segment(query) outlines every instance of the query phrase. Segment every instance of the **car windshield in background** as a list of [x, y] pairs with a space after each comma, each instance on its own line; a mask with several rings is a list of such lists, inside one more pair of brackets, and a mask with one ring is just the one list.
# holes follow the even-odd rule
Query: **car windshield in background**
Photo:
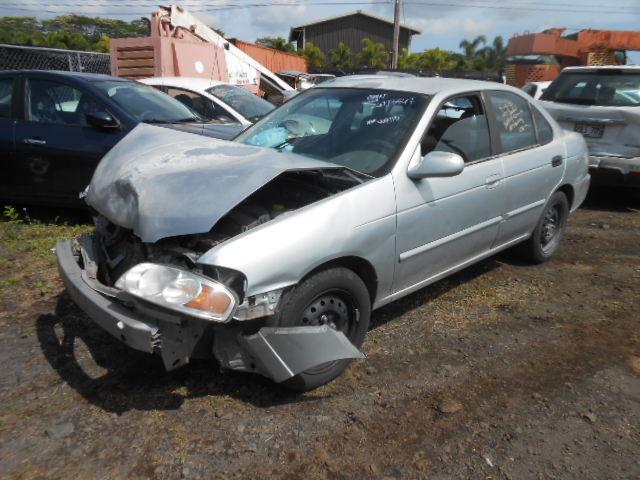
[[263, 99], [240, 87], [224, 84], [211, 87], [205, 91], [214, 96], [230, 106], [250, 121], [254, 122], [258, 120], [275, 108], [272, 104]]
[[610, 70], [606, 69], [587, 72], [569, 72], [563, 73], [550, 86], [542, 96], [542, 100], [565, 103], [600, 106], [614, 106], [635, 107], [640, 106], [640, 72], [627, 72], [620, 70]]
[[332, 162], [372, 176], [379, 176], [388, 172], [393, 165], [396, 156], [417, 123], [428, 101], [428, 97], [420, 94], [379, 90], [326, 88], [316, 87], [291, 100], [240, 135], [236, 140], [246, 144], [274, 148]]
[[121, 81], [99, 81], [94, 84], [123, 109], [135, 117], [138, 121], [148, 123], [176, 123], [196, 121], [202, 121], [194, 112], [177, 100], [151, 87], [137, 83]]

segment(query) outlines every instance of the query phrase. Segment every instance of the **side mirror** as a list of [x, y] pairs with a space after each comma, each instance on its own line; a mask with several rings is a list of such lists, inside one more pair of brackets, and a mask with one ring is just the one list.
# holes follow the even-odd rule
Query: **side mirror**
[[117, 120], [112, 116], [108, 113], [103, 111], [88, 113], [85, 116], [87, 123], [93, 127], [100, 130], [111, 130], [119, 128], [119, 124]]
[[432, 151], [426, 155], [417, 163], [409, 168], [407, 175], [413, 179], [421, 179], [431, 177], [448, 177], [460, 174], [464, 168], [464, 159], [459, 155], [454, 153], [441, 151]]

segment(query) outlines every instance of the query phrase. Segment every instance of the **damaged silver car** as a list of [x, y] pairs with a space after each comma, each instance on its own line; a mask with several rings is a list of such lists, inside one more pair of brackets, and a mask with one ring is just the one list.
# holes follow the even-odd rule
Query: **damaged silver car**
[[583, 201], [589, 185], [586, 144], [579, 134], [562, 131], [552, 118], [517, 89], [497, 84], [463, 80], [361, 76], [336, 79], [304, 92], [262, 119], [230, 143], [141, 124], [102, 159], [84, 198], [95, 213], [95, 231], [75, 241], [60, 242], [56, 247], [61, 275], [73, 300], [100, 326], [134, 349], [160, 354], [168, 370], [187, 364], [192, 358], [215, 357], [223, 369], [259, 373], [296, 390], [307, 390], [329, 382], [343, 372], [353, 358], [363, 358], [360, 349], [369, 326], [371, 311], [512, 245], [533, 262], [545, 262], [557, 251], [569, 216]]

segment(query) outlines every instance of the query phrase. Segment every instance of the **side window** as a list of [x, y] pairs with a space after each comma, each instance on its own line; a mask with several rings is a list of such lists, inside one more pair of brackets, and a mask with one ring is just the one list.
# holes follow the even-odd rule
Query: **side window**
[[0, 118], [11, 118], [11, 102], [13, 90], [13, 78], [2, 78], [0, 81]]
[[11, 118], [12, 96], [13, 84], [14, 80], [11, 78], [4, 78], [0, 80], [0, 118]]
[[534, 119], [537, 133], [538, 143], [541, 145], [545, 145], [553, 140], [553, 131], [551, 126], [548, 122], [536, 107], [532, 105], [531, 109]]
[[422, 141], [422, 156], [432, 151], [443, 151], [455, 153], [462, 156], [465, 162], [471, 162], [491, 156], [491, 145], [487, 117], [480, 99], [477, 95], [468, 95], [453, 98], [446, 101], [437, 113], [432, 122]]
[[206, 120], [235, 121], [231, 114], [211, 100], [197, 93], [184, 89], [172, 87], [167, 87], [167, 93]]
[[501, 153], [523, 149], [537, 144], [534, 125], [529, 106], [529, 102], [517, 95], [507, 92], [490, 92], [489, 95], [492, 107], [495, 113], [499, 136], [502, 149]]
[[34, 122], [76, 126], [87, 126], [86, 114], [98, 111], [105, 111], [104, 107], [91, 95], [69, 85], [54, 81], [39, 79], [29, 79], [27, 86], [27, 120]]

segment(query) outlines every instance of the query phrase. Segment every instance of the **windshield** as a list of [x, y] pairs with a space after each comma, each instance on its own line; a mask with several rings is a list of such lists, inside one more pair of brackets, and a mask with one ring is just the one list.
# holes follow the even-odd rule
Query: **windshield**
[[106, 95], [123, 109], [141, 122], [150, 123], [175, 123], [195, 121], [202, 121], [194, 112], [177, 100], [159, 91], [152, 87], [134, 82], [120, 81], [99, 81], [94, 84]]
[[565, 103], [600, 106], [622, 106], [629, 107], [640, 106], [640, 71], [630, 72], [614, 69], [608, 69], [589, 72], [570, 72], [562, 73], [548, 88], [542, 96], [542, 100]]
[[372, 176], [382, 176], [391, 169], [398, 153], [415, 127], [428, 101], [426, 96], [415, 93], [365, 89], [346, 89], [316, 87], [294, 98], [241, 134], [236, 140], [246, 144], [274, 148], [332, 162]]
[[214, 96], [230, 106], [242, 115], [249, 121], [254, 122], [258, 120], [275, 108], [272, 104], [242, 88], [231, 85], [222, 84], [210, 88], [205, 91]]

